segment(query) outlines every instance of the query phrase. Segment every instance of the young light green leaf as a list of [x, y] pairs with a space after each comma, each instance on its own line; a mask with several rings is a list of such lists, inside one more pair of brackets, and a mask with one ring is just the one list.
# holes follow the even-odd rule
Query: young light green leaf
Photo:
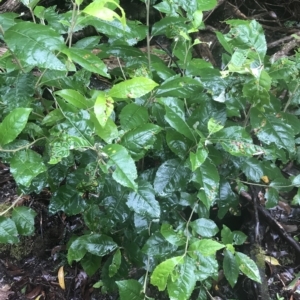
[[113, 140], [117, 139], [119, 136], [119, 134], [117, 126], [114, 121], [110, 118], [108, 118], [104, 127], [101, 126], [98, 121], [95, 115], [96, 114], [91, 113], [91, 119], [93, 122], [95, 126], [95, 131], [98, 136], [103, 139], [106, 143], [111, 144]]
[[11, 27], [5, 32], [4, 39], [11, 51], [21, 60], [30, 66], [50, 69], [55, 70], [66, 70], [66, 66], [61, 62], [53, 52], [56, 51], [61, 51], [66, 48], [63, 37], [61, 36], [55, 31], [46, 25], [36, 24], [32, 22], [20, 22]]
[[189, 248], [189, 252], [199, 251], [203, 256], [208, 256], [215, 255], [216, 252], [221, 249], [225, 247], [225, 246], [211, 239], [201, 239], [191, 244]]
[[17, 183], [22, 185], [28, 187], [33, 179], [38, 175], [46, 171], [47, 169], [45, 165], [41, 156], [36, 152], [29, 149], [28, 150], [24, 150], [16, 152], [11, 160], [10, 164], [10, 171], [13, 175]]
[[239, 273], [239, 267], [237, 263], [236, 257], [232, 254], [232, 252], [226, 249], [225, 248], [224, 255], [223, 264], [223, 268], [224, 274], [230, 285], [233, 288], [237, 281], [237, 280]]
[[29, 114], [31, 113], [32, 109], [28, 108], [16, 108], [8, 114], [0, 125], [0, 147], [2, 144], [2, 146], [11, 142], [16, 139], [16, 138], [22, 131], [25, 127], [28, 120]]
[[9, 218], [8, 218], [1, 216], [0, 217], [0, 243], [7, 243], [11, 244], [16, 243], [19, 241], [18, 237], [18, 233], [17, 228], [14, 221]]
[[119, 116], [121, 125], [123, 130], [128, 130], [136, 128], [147, 123], [148, 123], [148, 118], [149, 118], [147, 109], [143, 106], [140, 106], [136, 104], [132, 103], [125, 106], [124, 107], [121, 112]]
[[212, 237], [218, 233], [219, 231], [218, 227], [217, 226], [214, 221], [213, 221], [209, 219], [201, 218], [191, 222], [190, 224], [193, 230], [198, 234], [203, 237]]
[[148, 78], [144, 77], [135, 77], [135, 78], [127, 80], [117, 84], [115, 84], [109, 92], [109, 96], [117, 98], [134, 98], [141, 97], [146, 94], [153, 90], [158, 84], [152, 80]]
[[197, 279], [195, 275], [195, 261], [187, 256], [183, 259], [183, 263], [178, 266], [177, 274], [172, 274], [174, 278], [168, 279], [167, 288], [170, 300], [189, 300], [192, 293], [195, 287], [196, 281]]
[[217, 132], [224, 128], [224, 126], [222, 125], [214, 119], [212, 118], [210, 118], [208, 122], [208, 126], [207, 124], [209, 134], [212, 134]]
[[197, 149], [195, 153], [191, 152], [190, 153], [190, 159], [192, 171], [194, 171], [199, 167], [202, 165], [202, 164], [206, 159], [208, 155], [208, 154], [207, 150], [202, 146], [204, 145], [199, 144]]
[[62, 52], [68, 56], [70, 60], [78, 64], [90, 72], [98, 74], [104, 77], [110, 78], [110, 76], [107, 72], [107, 67], [102, 60], [95, 55], [90, 51], [84, 49], [76, 48], [72, 47], [74, 48], [67, 48], [62, 50]]
[[22, 206], [21, 207], [17, 207], [13, 209], [12, 215], [12, 219], [15, 223], [19, 234], [24, 235], [30, 235], [34, 233], [34, 228], [35, 230], [34, 223], [34, 219], [36, 215], [36, 212], [30, 208]]
[[140, 215], [148, 217], [154, 219], [158, 219], [160, 216], [160, 207], [159, 203], [155, 198], [155, 192], [150, 183], [149, 183], [145, 181], [140, 181], [138, 186], [138, 190], [135, 192], [131, 192], [128, 196], [127, 202], [126, 203], [129, 208], [136, 213]]
[[261, 279], [258, 268], [254, 261], [246, 255], [240, 252], [236, 252], [235, 255], [236, 256], [240, 271], [242, 271], [246, 276], [255, 281], [259, 283], [261, 283]]
[[116, 281], [116, 283], [118, 286], [120, 296], [120, 300], [143, 300], [146, 298], [145, 297], [142, 292], [143, 288], [141, 283], [136, 280], [132, 279], [127, 279], [129, 280]]
[[156, 267], [153, 272], [150, 280], [151, 284], [158, 287], [159, 291], [164, 291], [166, 287], [167, 283], [168, 280], [172, 273], [174, 269], [178, 264], [183, 262], [183, 256], [176, 256], [178, 257], [173, 257], [164, 261], [157, 266]]
[[105, 127], [106, 123], [112, 112], [114, 108], [113, 102], [114, 104], [114, 102], [112, 98], [107, 96], [106, 95], [104, 92], [101, 92], [97, 97], [94, 107], [94, 112], [97, 119], [99, 123], [102, 127]]
[[69, 103], [80, 109], [87, 109], [91, 107], [91, 102], [88, 101], [82, 94], [77, 91], [70, 89], [65, 89], [57, 91], [54, 94], [59, 96], [65, 100]]
[[109, 167], [114, 167], [115, 169], [112, 175], [115, 180], [122, 185], [131, 188], [135, 190], [137, 189], [137, 185], [134, 181], [137, 177], [137, 172], [135, 164], [128, 152], [123, 146], [114, 144], [115, 145], [108, 145], [103, 148], [103, 152], [107, 154], [109, 158], [107, 165]]

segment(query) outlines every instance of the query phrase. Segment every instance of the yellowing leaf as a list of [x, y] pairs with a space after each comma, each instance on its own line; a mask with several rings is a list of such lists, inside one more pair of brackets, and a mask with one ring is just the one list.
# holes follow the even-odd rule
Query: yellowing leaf
[[280, 264], [276, 258], [269, 256], [265, 256], [265, 262], [266, 262], [272, 265], [277, 266], [275, 265], [280, 265]]
[[64, 275], [64, 269], [62, 265], [59, 269], [58, 274], [58, 280], [60, 287], [64, 290], [65, 290], [65, 286]]
[[262, 176], [261, 179], [264, 183], [268, 184], [269, 182], [269, 180], [268, 176]]

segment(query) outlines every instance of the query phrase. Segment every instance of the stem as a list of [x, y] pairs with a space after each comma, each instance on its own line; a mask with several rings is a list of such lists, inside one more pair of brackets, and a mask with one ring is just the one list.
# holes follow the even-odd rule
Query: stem
[[152, 0], [145, 0], [146, 10], [146, 17], [147, 35], [146, 39], [147, 44], [147, 48], [148, 62], [149, 72], [151, 69], [151, 54], [150, 43], [151, 39], [150, 34], [150, 1]]
[[2, 216], [6, 214], [9, 210], [13, 208], [24, 195], [22, 194], [9, 206], [11, 207], [9, 207], [4, 211], [0, 213], [0, 216]]
[[41, 137], [43, 138], [40, 138], [36, 140], [31, 143], [25, 145], [15, 149], [4, 149], [0, 147], [0, 152], [9, 152], [13, 153], [19, 151], [23, 149], [27, 149], [33, 145], [40, 140], [44, 139], [48, 139], [45, 137]]

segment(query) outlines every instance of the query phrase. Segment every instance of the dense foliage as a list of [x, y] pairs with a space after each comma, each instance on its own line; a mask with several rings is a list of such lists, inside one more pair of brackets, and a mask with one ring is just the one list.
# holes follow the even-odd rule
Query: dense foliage
[[[299, 79], [300, 57], [298, 53], [292, 58], [272, 59], [266, 55], [267, 45], [261, 25], [256, 21], [227, 20], [230, 30], [227, 34], [215, 33], [224, 49], [220, 59], [221, 70], [202, 59], [193, 57], [193, 46], [202, 42], [191, 38], [191, 34], [204, 27], [203, 12], [214, 8], [216, 0], [179, 1], [171, 3], [165, 0], [153, 6], [165, 16], [151, 27], [135, 21], [126, 20], [124, 11], [115, 0], [96, 0], [82, 8], [82, 0], [75, 0], [72, 10], [60, 14], [55, 7], [46, 8], [37, 5], [39, 0], [23, 1], [31, 11], [33, 21], [24, 21], [15, 13], [0, 14], [0, 38], [7, 50], [0, 58], [0, 154], [2, 162], [8, 163], [19, 190], [20, 197], [14, 202], [8, 215], [0, 214], [0, 243], [17, 243], [19, 235], [33, 235], [35, 211], [25, 206], [14, 207], [22, 195], [41, 192], [46, 189], [52, 193], [48, 212], [52, 214], [63, 212], [68, 216], [80, 214], [85, 224], [84, 234], [72, 236], [68, 243], [67, 259], [69, 263], [79, 262], [88, 275], [92, 275], [101, 270], [98, 286], [104, 292], [118, 289], [121, 299], [149, 299], [153, 296], [153, 286], [173, 300], [189, 299], [193, 291], [200, 300], [205, 298], [220, 268], [233, 288], [241, 272], [256, 282], [261, 281], [258, 269], [253, 260], [237, 248], [247, 240], [246, 234], [217, 224], [210, 217], [210, 209], [214, 207], [220, 220], [227, 214], [239, 215], [239, 192], [248, 189], [247, 183], [264, 185], [267, 189], [265, 206], [269, 208], [277, 204], [279, 191], [288, 191], [300, 185], [300, 176], [285, 179], [279, 167], [289, 161], [299, 162]], [[150, 51], [150, 41], [161, 34], [171, 40], [171, 55], [168, 64]], [[74, 34], [88, 26], [93, 26], [98, 34], [73, 41]], [[119, 66], [108, 70], [105, 58], [118, 57]], [[144, 40], [148, 47], [146, 54], [137, 48], [136, 44]], [[100, 89], [96, 87], [105, 77], [110, 85]], [[293, 204], [300, 204], [300, 192], [293, 199]], [[148, 12], [150, 3], [146, 1], [145, 5]], [[144, 270], [136, 274], [131, 270]]]

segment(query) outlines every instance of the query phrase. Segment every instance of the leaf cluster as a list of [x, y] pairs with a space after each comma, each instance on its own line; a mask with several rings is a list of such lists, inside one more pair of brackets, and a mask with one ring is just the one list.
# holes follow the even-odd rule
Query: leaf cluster
[[[195, 290], [201, 299], [206, 299], [206, 294], [221, 267], [230, 285], [234, 286], [240, 273], [260, 283], [259, 269], [250, 258], [235, 248], [245, 242], [247, 237], [241, 231], [233, 231], [224, 225], [221, 229], [210, 217], [210, 208], [217, 207], [219, 220], [231, 212], [239, 213], [239, 192], [247, 189], [248, 183], [266, 186], [266, 206], [270, 208], [277, 204], [279, 193], [299, 186], [299, 176], [286, 178], [282, 174], [280, 167], [290, 161], [299, 162], [299, 70], [300, 55], [272, 62], [267, 55], [267, 46], [262, 26], [256, 21], [228, 20], [230, 31], [226, 34], [216, 32], [217, 37], [224, 50], [222, 56], [222, 68], [218, 69], [203, 59], [193, 57], [193, 46], [202, 41], [192, 39], [190, 34], [204, 27], [203, 12], [215, 8], [216, 1], [163, 1], [153, 6], [165, 16], [150, 28], [137, 22], [126, 20], [124, 11], [116, 0], [96, 0], [82, 9], [82, 1], [76, 0], [71, 11], [59, 14], [54, 7], [47, 8], [37, 5], [39, 1], [23, 1], [33, 15], [33, 22], [22, 21], [15, 13], [0, 14], [1, 38], [8, 50], [0, 58], [0, 155], [2, 161], [9, 164], [20, 194], [39, 193], [47, 188], [52, 194], [48, 212], [52, 214], [63, 212], [69, 216], [81, 214], [86, 228], [84, 235], [74, 236], [69, 240], [67, 256], [69, 263], [80, 262], [83, 269], [91, 276], [101, 268], [101, 280], [94, 286], [101, 287], [103, 292], [118, 289], [121, 299], [151, 299], [147, 286], [151, 284], [161, 292], [166, 290], [170, 299], [186, 300]], [[33, 234], [35, 211], [25, 207], [13, 208], [11, 217], [0, 216], [0, 243], [16, 243], [19, 235]], [[149, 46], [152, 39], [162, 34], [171, 41], [171, 58], [168, 64], [148, 49], [147, 54], [135, 47], [138, 42], [146, 40]], [[99, 35], [84, 38], [72, 44], [73, 33], [92, 25]], [[111, 84], [109, 88], [96, 89], [90, 84], [94, 76], [100, 80], [107, 79]], [[112, 57], [118, 58], [119, 66], [109, 70], [106, 60]], [[130, 278], [132, 267], [143, 270], [142, 278]], [[299, 190], [292, 203], [300, 204]], [[216, 253], [223, 253], [223, 260], [218, 259]]]

